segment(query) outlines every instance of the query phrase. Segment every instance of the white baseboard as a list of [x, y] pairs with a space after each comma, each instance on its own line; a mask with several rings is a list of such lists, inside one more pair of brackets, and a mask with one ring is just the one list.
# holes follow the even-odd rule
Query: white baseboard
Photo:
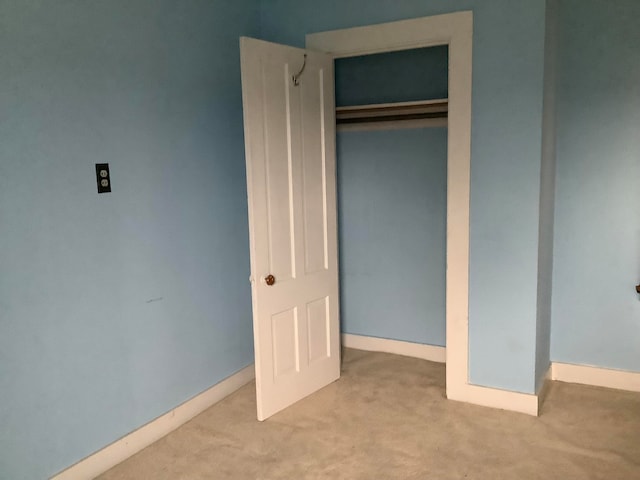
[[459, 401], [481, 406], [500, 409], [537, 416], [539, 407], [537, 395], [517, 392], [469, 384], [453, 390], [447, 388], [447, 398], [451, 400]]
[[537, 392], [538, 402], [538, 415], [544, 402], [549, 392], [551, 386], [552, 376], [552, 364], [550, 363], [547, 371], [545, 375], [544, 379]]
[[342, 345], [346, 347], [360, 350], [389, 353], [418, 358], [435, 362], [446, 363], [446, 347], [414, 343], [410, 342], [386, 339], [374, 337], [350, 334], [342, 334]]
[[638, 392], [640, 392], [640, 372], [634, 372], [610, 369], [581, 365], [553, 362], [551, 368], [551, 376], [552, 380], [596, 386]]
[[255, 378], [255, 372], [254, 365], [250, 365], [189, 400], [163, 415], [82, 460], [52, 477], [51, 480], [76, 480], [93, 479], [168, 434], [208, 408], [226, 397]]

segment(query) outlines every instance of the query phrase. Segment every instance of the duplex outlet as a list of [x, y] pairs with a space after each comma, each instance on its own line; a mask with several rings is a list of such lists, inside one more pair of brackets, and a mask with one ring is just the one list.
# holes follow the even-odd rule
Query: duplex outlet
[[104, 193], [111, 192], [111, 182], [109, 168], [109, 164], [107, 163], [95, 164], [96, 172], [97, 190], [99, 194]]

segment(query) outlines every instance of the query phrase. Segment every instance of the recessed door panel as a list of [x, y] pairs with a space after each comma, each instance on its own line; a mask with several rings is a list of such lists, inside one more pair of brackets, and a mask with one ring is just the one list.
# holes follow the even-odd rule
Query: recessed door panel
[[[265, 153], [264, 160], [265, 164], [268, 222], [269, 272], [282, 281], [294, 277], [293, 252], [293, 210], [291, 190], [291, 161], [289, 147], [289, 133], [288, 128], [290, 112], [288, 106], [288, 86], [284, 68], [267, 61], [261, 61], [261, 76], [262, 80], [264, 123]], [[280, 108], [283, 104], [287, 108]]]
[[294, 308], [272, 316], [273, 356], [274, 374], [274, 379], [277, 381], [279, 377], [299, 371], [298, 342], [297, 313], [297, 309]]
[[309, 364], [330, 356], [330, 346], [329, 335], [330, 329], [329, 300], [328, 296], [307, 304], [307, 321]]
[[323, 127], [325, 123], [323, 106], [324, 102], [324, 69], [319, 69], [315, 75], [310, 75], [307, 82], [297, 91], [302, 98], [301, 105], [303, 184], [304, 194], [304, 227], [305, 269], [306, 273], [313, 273], [327, 268], [327, 252], [326, 201], [325, 195], [326, 189], [325, 146]]

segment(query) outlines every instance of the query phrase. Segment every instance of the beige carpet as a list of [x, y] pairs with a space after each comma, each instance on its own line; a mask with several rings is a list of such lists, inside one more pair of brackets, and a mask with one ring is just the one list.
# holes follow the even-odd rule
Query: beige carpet
[[255, 386], [249, 384], [174, 432], [103, 475], [101, 480], [142, 479], [289, 479], [491, 479], [579, 479], [640, 480], [640, 394], [554, 382], [539, 418], [447, 401], [444, 396], [445, 365], [394, 355], [345, 350], [342, 379], [263, 423], [255, 421]]

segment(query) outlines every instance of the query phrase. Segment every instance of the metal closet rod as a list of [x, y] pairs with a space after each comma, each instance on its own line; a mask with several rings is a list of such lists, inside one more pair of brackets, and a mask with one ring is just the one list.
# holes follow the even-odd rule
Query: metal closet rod
[[395, 118], [399, 119], [404, 118], [410, 119], [421, 118], [446, 118], [448, 110], [448, 99], [433, 100], [363, 105], [336, 107], [336, 117], [337, 123], [353, 123], [354, 120], [362, 122], [367, 121], [386, 121], [390, 118]]
[[404, 125], [409, 126], [445, 126], [448, 115], [448, 99], [437, 99], [433, 100], [350, 106], [336, 108], [336, 124], [343, 129], [366, 129], [370, 126], [383, 125], [400, 127]]

